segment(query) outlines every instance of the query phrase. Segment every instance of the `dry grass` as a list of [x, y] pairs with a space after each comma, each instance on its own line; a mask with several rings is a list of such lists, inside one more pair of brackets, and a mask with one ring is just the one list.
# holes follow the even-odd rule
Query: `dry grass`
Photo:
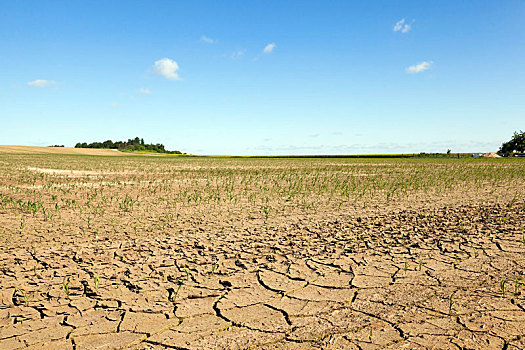
[[116, 150], [94, 149], [87, 149], [64, 147], [46, 147], [26, 146], [22, 146], [0, 145], [0, 154], [51, 154], [74, 155], [93, 155], [112, 156], [129, 155], [129, 153], [124, 153]]

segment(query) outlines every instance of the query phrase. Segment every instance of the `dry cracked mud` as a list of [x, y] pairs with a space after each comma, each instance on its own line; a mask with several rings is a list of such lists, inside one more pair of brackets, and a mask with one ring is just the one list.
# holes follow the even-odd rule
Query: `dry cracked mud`
[[[171, 224], [160, 226], [162, 213], [145, 204], [131, 212], [107, 211], [87, 227], [83, 221], [87, 214], [78, 207], [64, 210], [52, 225], [43, 215], [16, 214], [7, 205], [0, 209], [3, 237], [0, 261], [0, 348], [85, 349], [123, 348], [140, 349], [306, 349], [310, 348], [345, 349], [427, 349], [525, 349], [525, 203], [515, 197], [511, 202], [474, 200], [465, 203], [451, 201], [449, 205], [425, 205], [415, 208], [397, 203], [385, 205], [376, 211], [335, 209], [327, 205], [308, 215], [274, 216], [233, 213], [228, 221], [210, 208], [205, 213], [190, 206]], [[142, 220], [151, 224], [133, 228], [138, 213], [147, 213]], [[124, 183], [107, 191], [136, 191]], [[29, 195], [10, 188], [13, 198]], [[109, 221], [120, 217], [116, 231]]]

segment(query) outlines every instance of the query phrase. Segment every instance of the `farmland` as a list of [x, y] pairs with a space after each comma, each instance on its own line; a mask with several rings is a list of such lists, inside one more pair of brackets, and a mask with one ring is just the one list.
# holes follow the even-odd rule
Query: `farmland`
[[523, 159], [349, 159], [330, 158], [272, 159], [161, 157], [122, 155], [115, 151], [93, 155], [59, 150], [46, 153], [3, 148], [0, 153], [0, 349], [21, 347], [62, 348], [126, 347], [139, 349], [160, 348], [335, 348], [484, 348], [520, 349], [525, 347], [525, 163]]

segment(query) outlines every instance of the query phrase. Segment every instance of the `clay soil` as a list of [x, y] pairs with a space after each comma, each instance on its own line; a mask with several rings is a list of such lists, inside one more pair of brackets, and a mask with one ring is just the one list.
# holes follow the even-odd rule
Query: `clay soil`
[[275, 159], [186, 158], [122, 156], [118, 157], [0, 152], [0, 348], [79, 349], [310, 349], [525, 349], [525, 161], [506, 159], [429, 160]]

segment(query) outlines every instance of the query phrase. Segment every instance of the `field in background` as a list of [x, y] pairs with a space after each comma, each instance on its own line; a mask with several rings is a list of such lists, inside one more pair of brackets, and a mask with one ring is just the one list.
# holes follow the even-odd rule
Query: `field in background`
[[141, 157], [110, 150], [48, 148], [65, 154], [28, 154], [15, 146], [1, 146], [0, 151], [0, 268], [3, 273], [0, 293], [0, 348], [14, 348], [29, 345], [77, 347], [104, 345], [144, 348], [304, 348], [313, 347], [354, 348], [417, 347], [523, 348], [525, 331], [525, 234], [525, 161], [521, 159], [364, 159], [334, 158], [316, 159]]
[[84, 149], [65, 147], [48, 147], [16, 146], [12, 146], [0, 145], [0, 155], [3, 154], [54, 154], [61, 155], [59, 154], [68, 155], [94, 155], [109, 156], [122, 155], [123, 153], [115, 150], [97, 149]]

